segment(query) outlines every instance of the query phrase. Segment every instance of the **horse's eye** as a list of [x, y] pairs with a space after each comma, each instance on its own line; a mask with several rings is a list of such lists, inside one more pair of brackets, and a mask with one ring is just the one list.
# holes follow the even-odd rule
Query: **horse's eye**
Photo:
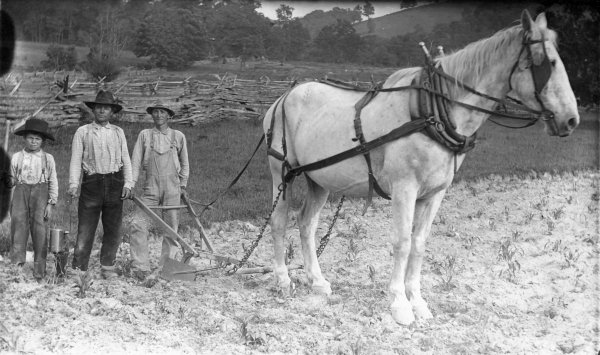
[[552, 67], [555, 67], [556, 65], [556, 60], [551, 60], [550, 62]]

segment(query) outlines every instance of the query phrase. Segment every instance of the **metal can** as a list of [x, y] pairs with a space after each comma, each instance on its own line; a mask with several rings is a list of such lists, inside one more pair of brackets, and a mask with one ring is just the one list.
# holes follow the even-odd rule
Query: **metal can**
[[55, 228], [51, 229], [50, 230], [49, 247], [49, 251], [53, 253], [57, 253], [61, 251], [64, 246], [64, 231], [61, 229], [53, 229]]

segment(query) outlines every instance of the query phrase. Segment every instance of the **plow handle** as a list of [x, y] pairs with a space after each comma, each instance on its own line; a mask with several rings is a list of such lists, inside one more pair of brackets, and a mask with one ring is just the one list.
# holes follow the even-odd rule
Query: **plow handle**
[[161, 226], [166, 233], [169, 238], [178, 242], [184, 250], [184, 251], [194, 255], [198, 255], [195, 249], [179, 236], [177, 232], [173, 229], [146, 205], [136, 196], [133, 196], [132, 199], [135, 204], [143, 211], [156, 223]]

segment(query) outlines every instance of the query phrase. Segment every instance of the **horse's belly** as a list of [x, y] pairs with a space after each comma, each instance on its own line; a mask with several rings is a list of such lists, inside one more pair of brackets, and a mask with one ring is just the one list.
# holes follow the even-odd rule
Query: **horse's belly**
[[355, 157], [325, 168], [317, 170], [307, 173], [308, 176], [319, 185], [328, 190], [334, 193], [339, 192], [349, 196], [366, 196], [368, 192], [368, 177], [367, 168], [363, 156]]

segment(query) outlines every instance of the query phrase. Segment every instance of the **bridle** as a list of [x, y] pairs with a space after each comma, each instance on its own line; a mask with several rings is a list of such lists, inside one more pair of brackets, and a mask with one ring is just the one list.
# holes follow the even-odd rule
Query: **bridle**
[[[520, 58], [525, 50], [527, 54], [527, 60], [530, 64], [529, 68], [531, 73], [534, 84], [534, 95], [536, 100], [541, 107], [540, 116], [543, 121], [555, 120], [554, 113], [547, 109], [543, 103], [540, 96], [542, 91], [548, 83], [552, 73], [552, 65], [549, 59], [545, 46], [545, 42], [546, 40], [542, 34], [541, 39], [535, 40], [531, 40], [531, 33], [528, 31], [523, 34], [522, 46], [516, 61], [511, 70], [509, 78], [509, 89], [512, 90], [512, 78], [515, 71], [519, 64]], [[533, 58], [531, 46], [538, 43], [541, 43], [543, 49], [544, 57], [540, 63], [536, 65]], [[511, 99], [523, 105], [520, 101], [509, 97]]]

